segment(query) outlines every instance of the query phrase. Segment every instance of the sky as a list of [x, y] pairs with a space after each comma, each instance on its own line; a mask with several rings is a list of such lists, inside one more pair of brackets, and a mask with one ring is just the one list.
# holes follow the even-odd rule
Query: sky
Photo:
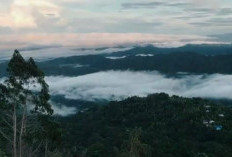
[[232, 39], [232, 0], [0, 0], [0, 53], [4, 51], [9, 51], [18, 48], [37, 47], [44, 48], [61, 46], [64, 47], [96, 47], [126, 45], [153, 44], [157, 46], [177, 46], [189, 43], [197, 44], [202, 43], [231, 43]]

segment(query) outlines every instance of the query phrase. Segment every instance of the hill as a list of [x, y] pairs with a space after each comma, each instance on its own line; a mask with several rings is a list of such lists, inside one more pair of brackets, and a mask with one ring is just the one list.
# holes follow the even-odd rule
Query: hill
[[65, 133], [63, 146], [67, 156], [79, 156], [81, 155], [89, 157], [128, 157], [132, 156], [154, 157], [158, 156], [167, 157], [207, 157], [230, 157], [232, 153], [231, 146], [232, 148], [232, 109], [229, 107], [217, 105], [209, 101], [197, 98], [192, 99], [175, 96], [170, 97], [166, 94], [162, 93], [148, 96], [144, 98], [134, 97], [129, 98], [123, 101], [113, 102], [104, 106], [95, 106], [79, 113], [77, 115], [60, 119]]
[[215, 73], [228, 74], [232, 74], [232, 55], [225, 55], [207, 56], [195, 53], [188, 53], [181, 52], [177, 53], [163, 54], [159, 54], [152, 56], [138, 56], [134, 55], [119, 59], [109, 59], [103, 56], [99, 55], [77, 56], [66, 58], [61, 58], [45, 62], [39, 63], [37, 64], [45, 71], [46, 75], [56, 75], [75, 76], [87, 74], [101, 71], [112, 70], [122, 70], [145, 71], [151, 71], [156, 70], [166, 74], [175, 74], [179, 72], [183, 72], [199, 74], [205, 73], [210, 74]]
[[[187, 45], [182, 47], [176, 48], [159, 48], [152, 46], [140, 47], [136, 47], [130, 50], [125, 51], [106, 54], [94, 55], [74, 56], [70, 57], [58, 58], [37, 63], [41, 69], [45, 72], [47, 76], [55, 75], [76, 76], [107, 70], [128, 70], [128, 69], [136, 71], [145, 70], [145, 71], [156, 70], [168, 74], [174, 74], [179, 72], [183, 72], [200, 74], [205, 73], [210, 74], [215, 73], [228, 74], [232, 74], [232, 45]], [[8, 62], [0, 63], [0, 77], [7, 75], [5, 70]]]
[[232, 52], [232, 45], [228, 44], [229, 45], [219, 44], [212, 45], [210, 44], [201, 44], [197, 45], [191, 44], [189, 44], [184, 46], [173, 48], [162, 48], [156, 47], [152, 45], [148, 45], [143, 47], [138, 46], [126, 51], [120, 52], [116, 52], [108, 55], [111, 56], [133, 55], [140, 54], [163, 54], [179, 52], [192, 52], [204, 55], [220, 55], [231, 54]]

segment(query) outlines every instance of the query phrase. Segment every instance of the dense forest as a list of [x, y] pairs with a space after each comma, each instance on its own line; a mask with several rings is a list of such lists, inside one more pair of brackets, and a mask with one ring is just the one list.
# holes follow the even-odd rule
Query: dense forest
[[221, 106], [212, 103], [212, 102], [198, 98], [192, 98], [192, 99], [175, 96], [170, 97], [164, 93], [147, 96], [146, 98], [132, 97], [122, 101], [116, 102], [112, 102], [104, 106], [97, 106], [90, 108], [84, 112], [78, 113], [74, 116], [60, 119], [63, 127], [64, 135], [64, 143], [63, 147], [70, 156], [105, 157], [154, 157], [158, 156], [163, 157], [217, 157], [221, 156], [226, 157], [230, 157], [232, 154], [231, 146], [232, 148], [232, 111], [231, 107]]

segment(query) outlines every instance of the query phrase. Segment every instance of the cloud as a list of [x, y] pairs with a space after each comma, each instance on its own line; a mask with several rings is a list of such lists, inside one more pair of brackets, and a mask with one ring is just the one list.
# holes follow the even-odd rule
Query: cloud
[[53, 102], [51, 102], [53, 110], [54, 110], [54, 115], [65, 116], [76, 114], [77, 110], [75, 107], [68, 107], [61, 104], [57, 104]]
[[211, 37], [214, 37], [216, 41], [218, 41], [231, 42], [232, 44], [232, 33], [229, 33], [225, 34], [221, 34], [211, 35]]
[[[118, 34], [122, 33], [161, 34], [179, 34], [180, 36], [184, 34], [190, 34], [205, 35], [219, 33], [226, 33], [230, 31], [230, 22], [217, 21], [213, 22], [208, 22], [208, 20], [214, 18], [232, 20], [228, 17], [231, 16], [232, 3], [223, 2], [219, 0], [156, 0], [134, 0], [133, 2], [129, 0], [120, 1], [106, 0], [33, 0], [2, 0], [0, 3], [0, 35], [4, 37], [10, 35], [6, 38], [12, 37], [12, 48], [22, 48], [32, 44], [44, 45], [49, 44], [52, 36], [62, 37], [53, 40], [59, 40], [58, 43], [53, 42], [50, 44], [61, 44], [63, 41], [66, 45], [69, 42], [73, 44], [73, 35], [70, 34], [76, 34], [76, 36], [83, 33], [87, 34], [96, 33], [105, 33]], [[26, 39], [21, 39], [22, 46], [14, 42], [18, 40], [19, 36], [25, 36]], [[84, 41], [89, 45], [91, 43], [84, 40], [76, 40], [76, 44], [80, 44]], [[32, 36], [33, 34], [35, 37], [28, 41], [28, 36]], [[210, 29], [205, 29], [205, 25], [210, 24]], [[106, 45], [114, 39], [110, 39], [109, 41], [105, 41]], [[132, 39], [124, 41], [127, 45]], [[1, 47], [6, 47], [2, 43]], [[35, 41], [36, 38], [40, 40]], [[100, 40], [97, 42], [104, 42]], [[38, 38], [35, 36], [41, 36]], [[11, 36], [13, 33], [14, 37]], [[135, 38], [134, 40], [139, 40]]]
[[226, 16], [227, 15], [232, 15], [232, 8], [222, 8], [218, 11], [218, 15]]
[[[78, 49], [70, 47], [65, 47], [57, 46], [53, 45], [55, 46], [39, 46], [27, 48], [24, 49], [24, 51], [20, 51], [23, 57], [27, 58], [32, 57], [36, 60], [39, 61], [44, 61], [57, 58], [64, 57], [77, 56], [94, 54], [97, 55], [97, 54], [108, 53], [124, 51], [131, 49], [132, 49], [132, 47], [120, 48], [110, 48], [110, 47], [100, 51], [95, 49], [96, 48], [86, 49]], [[0, 61], [5, 61], [11, 58], [11, 57], [13, 53], [13, 49], [12, 52], [4, 51], [0, 53]]]
[[23, 28], [32, 29], [37, 28], [37, 25], [36, 16], [41, 15], [47, 15], [52, 14], [56, 16], [59, 16], [60, 12], [60, 7], [56, 5], [55, 4], [45, 0], [14, 0], [13, 2], [9, 4], [9, 8], [8, 10], [4, 12], [0, 12], [1, 16], [0, 17], [0, 26], [5, 27], [9, 27], [12, 29], [16, 29]]
[[[163, 92], [167, 93], [171, 95], [177, 95], [187, 97], [200, 97], [205, 98], [224, 99], [228, 99], [232, 100], [232, 84], [231, 86], [232, 79], [232, 75], [214, 74], [208, 75], [204, 74], [200, 75], [195, 75], [179, 74], [179, 77], [168, 77], [155, 71], [142, 71], [138, 72], [126, 71], [105, 71], [76, 77], [54, 76], [47, 77], [45, 78], [50, 87], [50, 92], [52, 96], [63, 96], [67, 99], [76, 100], [92, 101], [101, 100], [121, 100], [131, 96], [146, 96], [150, 94]], [[58, 103], [50, 102], [53, 106], [54, 111], [56, 115], [66, 116], [67, 115], [74, 114], [78, 110], [74, 107], [68, 107]], [[0, 82], [3, 82], [4, 78], [1, 78]]]
[[219, 27], [216, 29], [223, 29], [230, 28], [232, 24], [232, 20], [231, 22], [232, 18], [230, 17], [224, 17], [222, 18], [210, 18], [203, 21], [191, 22], [188, 24], [194, 25], [198, 27], [201, 26], [199, 27], [209, 28], [209, 27], [211, 28], [217, 26], [215, 27]]
[[62, 95], [69, 99], [81, 99], [91, 101], [104, 99], [107, 100], [120, 100], [126, 98], [130, 96], [145, 96], [149, 94], [155, 93], [164, 92], [168, 93], [172, 95], [178, 95], [188, 97], [218, 98], [219, 99], [224, 98], [228, 99], [232, 99], [232, 86], [229, 84], [232, 80], [232, 75], [223, 75], [219, 74], [207, 75], [183, 75], [179, 78], [175, 78], [167, 77], [157, 72], [143, 72], [121, 71], [108, 71], [106, 72], [101, 72], [75, 77], [65, 77], [61, 76], [51, 77], [47, 77], [46, 80], [50, 86], [51, 93], [54, 95]]
[[[158, 27], [163, 29], [159, 31], [164, 31], [169, 32], [169, 31], [177, 33], [186, 33], [184, 32], [190, 33], [190, 32], [198, 34], [198, 33], [203, 34], [209, 34], [213, 33], [212, 30], [219, 32], [227, 33], [231, 24], [232, 6], [221, 1], [217, 0], [185, 0], [186, 1], [180, 0], [167, 0], [159, 1], [149, 0], [145, 0], [140, 2], [136, 1], [132, 2], [126, 2], [121, 5], [124, 10], [135, 11], [135, 10], [142, 13], [146, 12], [150, 12], [154, 13], [149, 15], [155, 18], [153, 19], [158, 19], [163, 25]], [[157, 16], [155, 15], [162, 15], [162, 20]], [[210, 29], [205, 29], [206, 25], [210, 26]], [[213, 21], [214, 19], [218, 19], [217, 21]], [[224, 20], [218, 20], [220, 19], [226, 19]], [[169, 28], [166, 31], [165, 28]]]
[[122, 6], [124, 9], [128, 9], [143, 8], [152, 8], [165, 5], [165, 3], [161, 2], [151, 2], [147, 3], [123, 3]]
[[[220, 44], [222, 43], [211, 40], [215, 38], [205, 36], [187, 35], [163, 35], [136, 33], [93, 33], [71, 34], [40, 34], [36, 34], [18, 35], [0, 35], [0, 59], [10, 58], [14, 49], [18, 49], [22, 50], [22, 55], [26, 57], [33, 57], [36, 59], [44, 59], [62, 57], [78, 55], [94, 54], [115, 52], [124, 50], [129, 49], [135, 45], [152, 44], [159, 47], [175, 47], [182, 46], [186, 44], [203, 44], [201, 43], [210, 44]], [[127, 47], [124, 49], [119, 48], [109, 49], [105, 51], [82, 50], [77, 48], [88, 48], [111, 47], [116, 47], [121, 46]]]
[[[170, 43], [170, 47], [173, 42], [177, 42], [181, 41], [186, 40], [194, 42], [198, 41], [205, 42], [209, 42], [210, 38], [206, 36], [190, 35], [172, 35], [160, 34], [138, 33], [87, 33], [73, 34], [75, 33], [64, 34], [60, 33], [46, 34], [34, 33], [36, 34], [30, 34], [22, 35], [24, 34], [14, 35], [0, 35], [0, 42], [11, 42], [14, 49], [14, 44], [22, 43], [20, 44], [22, 45], [17, 48], [21, 48], [32, 45], [60, 45], [65, 46], [88, 47], [111, 46], [112, 46], [125, 44], [124, 45], [132, 44], [161, 43], [167, 42], [165, 43]], [[1, 51], [1, 46], [0, 49]]]
[[138, 2], [126, 3], [122, 3], [123, 10], [124, 9], [140, 9], [142, 8], [153, 9], [157, 7], [189, 7], [191, 4], [189, 2], [185, 3], [187, 2], [170, 1], [172, 2], [164, 1], [154, 1], [150, 2]]
[[185, 8], [200, 8], [204, 7], [213, 8], [213, 9], [217, 8], [221, 6], [221, 4], [219, 0], [203, 0], [205, 1], [199, 0], [187, 0], [183, 1], [179, 0], [165, 0], [161, 1], [149, 0], [145, 0], [141, 1], [138, 1], [122, 3], [121, 7], [122, 6], [125, 9], [138, 9], [145, 8], [150, 9], [158, 7], [176, 7], [184, 9]]

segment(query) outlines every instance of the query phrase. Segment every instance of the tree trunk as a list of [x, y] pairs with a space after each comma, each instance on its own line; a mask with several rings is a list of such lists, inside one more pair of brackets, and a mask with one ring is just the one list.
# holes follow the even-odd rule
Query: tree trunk
[[23, 150], [23, 143], [22, 138], [24, 133], [25, 127], [25, 122], [26, 118], [25, 120], [26, 114], [26, 107], [24, 104], [24, 111], [21, 123], [20, 133], [19, 138], [19, 157], [22, 157], [23, 152], [22, 148]]
[[16, 107], [14, 104], [13, 111], [13, 157], [17, 157], [17, 118], [16, 111]]
[[47, 157], [48, 151], [48, 140], [46, 138], [45, 143], [45, 157]]

